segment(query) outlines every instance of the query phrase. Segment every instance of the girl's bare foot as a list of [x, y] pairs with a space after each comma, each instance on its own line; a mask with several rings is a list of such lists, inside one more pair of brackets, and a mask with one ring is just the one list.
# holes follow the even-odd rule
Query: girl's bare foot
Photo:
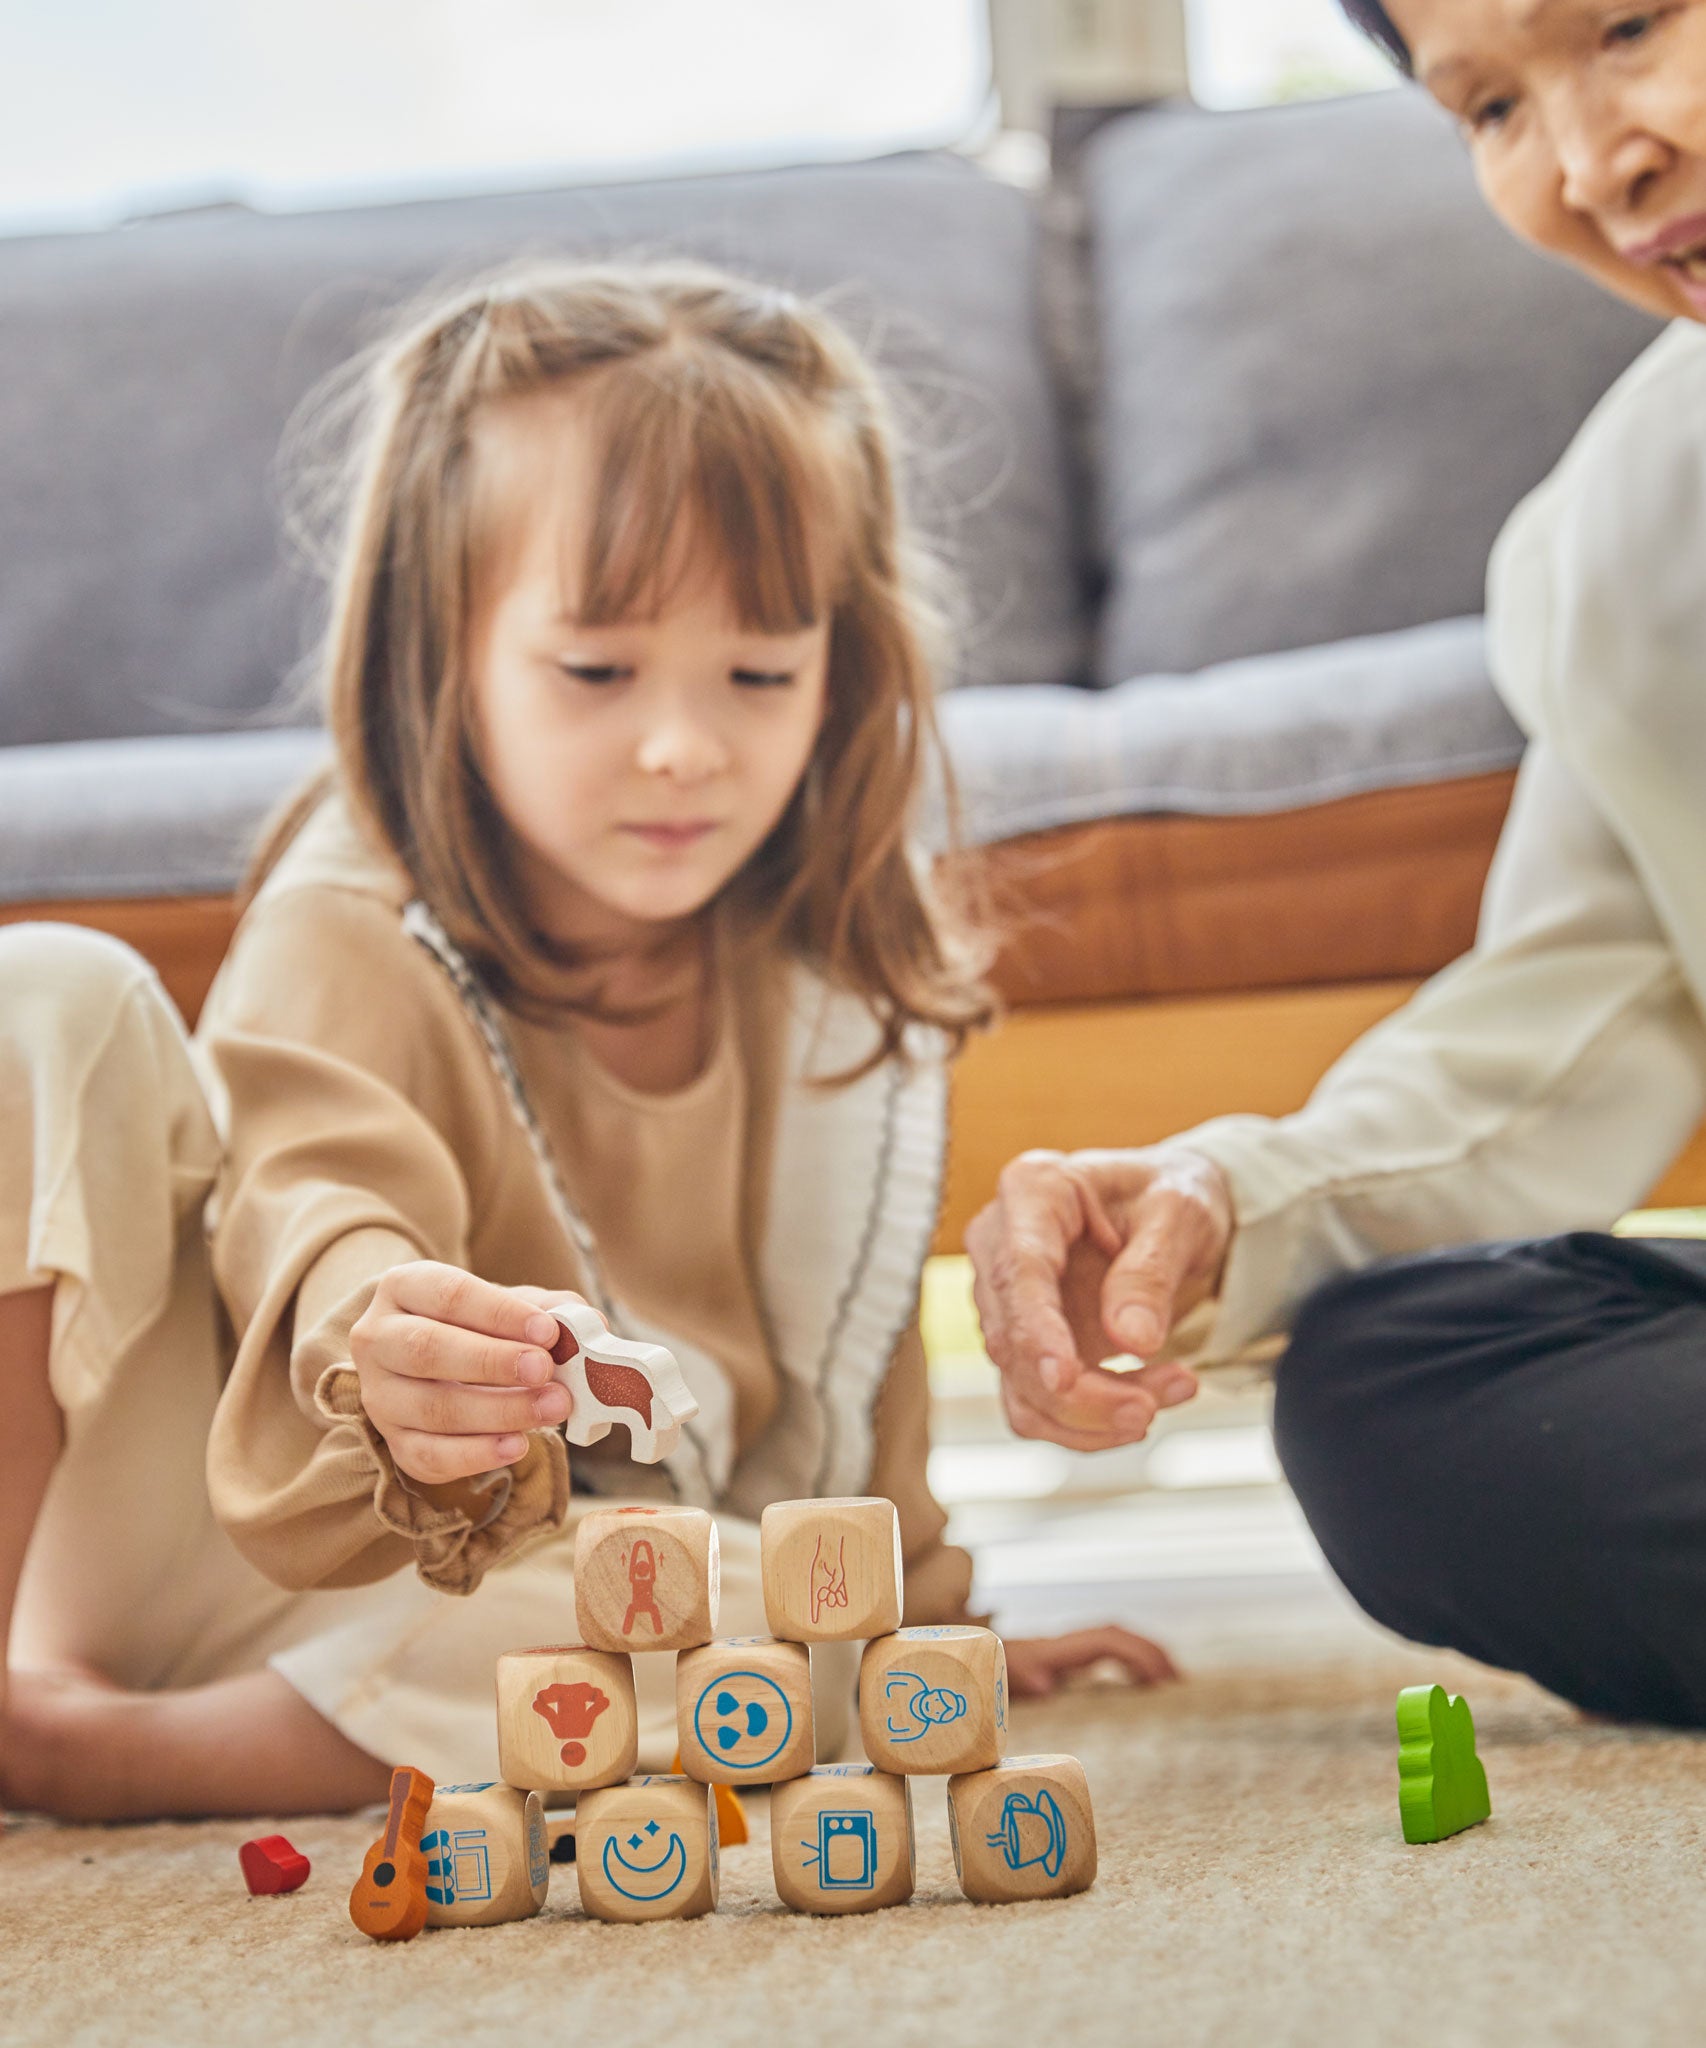
[[64, 1665], [49, 1670], [12, 1672], [0, 1720], [0, 1804], [78, 1822], [346, 1811], [384, 1798], [390, 1767], [350, 1743], [279, 1676], [267, 1670], [189, 1690], [152, 1693], [127, 1692], [87, 1667]]

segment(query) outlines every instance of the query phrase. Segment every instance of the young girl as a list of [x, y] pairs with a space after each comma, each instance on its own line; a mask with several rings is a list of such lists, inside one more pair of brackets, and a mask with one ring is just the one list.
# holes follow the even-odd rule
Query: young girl
[[[502, 1649], [573, 1635], [572, 1527], [588, 1501], [676, 1497], [720, 1516], [726, 1632], [762, 1631], [755, 1518], [775, 1498], [875, 1491], [900, 1509], [910, 1620], [961, 1618], [971, 1574], [925, 1484], [927, 1401], [916, 1292], [939, 1201], [947, 1056], [988, 1008], [906, 837], [934, 735], [923, 570], [897, 511], [888, 429], [871, 372], [829, 322], [786, 296], [693, 267], [529, 267], [470, 289], [397, 331], [367, 366], [322, 681], [337, 767], [293, 804], [259, 853], [241, 926], [188, 1051], [147, 967], [112, 942], [45, 926], [0, 935], [0, 1119], [32, 1182], [0, 1193], [0, 1364], [16, 1418], [0, 1500], [0, 1601], [37, 1526], [18, 1600], [0, 1776], [5, 1800], [83, 1816], [337, 1808], [380, 1796], [393, 1759], [456, 1778], [496, 1773], [491, 1669]], [[676, 1354], [701, 1410], [664, 1466], [634, 1466], [624, 1432], [569, 1458], [547, 1304], [580, 1298]], [[1140, 1680], [1165, 1671], [1162, 1654], [1121, 1630], [1009, 1648], [1018, 1693], [1112, 1650]], [[639, 1658], [643, 1764], [667, 1768], [674, 1743], [670, 1658]], [[850, 1667], [833, 1653], [818, 1668], [825, 1741], [844, 1739]]]

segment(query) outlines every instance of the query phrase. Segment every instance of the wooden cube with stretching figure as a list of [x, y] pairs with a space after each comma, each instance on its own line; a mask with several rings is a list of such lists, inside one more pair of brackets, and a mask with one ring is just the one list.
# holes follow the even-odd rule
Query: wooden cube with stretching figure
[[1090, 1795], [1082, 1765], [1070, 1755], [1035, 1755], [1005, 1759], [993, 1768], [951, 1777], [947, 1792], [956, 1873], [968, 1899], [992, 1903], [1066, 1896], [1087, 1889], [1097, 1874], [1097, 1845]]
[[663, 1346], [611, 1336], [597, 1310], [585, 1305], [567, 1305], [550, 1310], [568, 1335], [568, 1355], [558, 1362], [556, 1378], [569, 1388], [573, 1405], [563, 1431], [569, 1444], [584, 1448], [603, 1439], [618, 1422], [629, 1431], [631, 1456], [637, 1463], [652, 1464], [669, 1457], [678, 1446], [683, 1425], [698, 1414], [698, 1402], [688, 1390], [673, 1354]]
[[427, 1926], [487, 1926], [530, 1917], [543, 1907], [548, 1889], [549, 1863], [546, 1825], [540, 1794], [501, 1783], [474, 1783], [435, 1787], [420, 1847], [427, 1859]]
[[718, 1832], [709, 1786], [678, 1776], [652, 1776], [605, 1790], [589, 1792], [577, 1800], [576, 1867], [582, 1910], [600, 1920], [626, 1922], [695, 1917], [715, 1910], [719, 1892]]
[[855, 1913], [902, 1903], [912, 1897], [915, 1881], [915, 1845], [910, 1782], [905, 1778], [876, 1771], [868, 1764], [828, 1765], [774, 1787], [770, 1802], [772, 1862], [776, 1890], [784, 1903], [799, 1910], [823, 1914]]
[[994, 1765], [1000, 1757], [1008, 1723], [1005, 1650], [998, 1636], [981, 1627], [945, 1625], [906, 1628], [868, 1642], [860, 1663], [859, 1697], [861, 1735], [867, 1756], [880, 1769], [906, 1775], [977, 1771]]
[[715, 1636], [720, 1602], [719, 1549], [716, 1523], [706, 1511], [681, 1505], [629, 1506], [590, 1509], [581, 1519], [575, 1536], [574, 1575], [577, 1624], [584, 1641], [597, 1649], [632, 1652], [680, 1650], [708, 1643]]
[[900, 1626], [903, 1611], [901, 1546], [897, 1510], [883, 1497], [779, 1501], [764, 1508], [761, 1519], [762, 1582], [768, 1626], [777, 1637], [800, 1642], [859, 1640], [887, 1634]]
[[522, 1648], [502, 1654], [496, 1664], [497, 1717], [500, 1772], [506, 1783], [528, 1791], [576, 1790], [617, 1784], [633, 1771], [637, 1757], [637, 1718], [632, 1666], [629, 1658], [576, 1644]]
[[807, 1773], [816, 1760], [809, 1650], [801, 1644], [760, 1636], [722, 1639], [680, 1653], [677, 1663], [677, 1732], [683, 1771], [696, 1780], [740, 1786], [771, 1784]]

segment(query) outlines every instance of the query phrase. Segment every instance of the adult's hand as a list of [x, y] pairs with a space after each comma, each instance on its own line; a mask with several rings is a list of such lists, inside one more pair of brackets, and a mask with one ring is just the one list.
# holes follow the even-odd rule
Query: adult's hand
[[1159, 1411], [1192, 1397], [1196, 1378], [1178, 1362], [1150, 1362], [1118, 1374], [1103, 1369], [1101, 1361], [1119, 1353], [1150, 1361], [1177, 1319], [1216, 1287], [1234, 1227], [1231, 1191], [1217, 1163], [1180, 1145], [1121, 1151], [1027, 1152], [1003, 1170], [996, 1198], [972, 1221], [965, 1240], [974, 1265], [975, 1297], [988, 1352], [1001, 1372], [1004, 1407], [1015, 1433], [1092, 1451], [1142, 1439]]

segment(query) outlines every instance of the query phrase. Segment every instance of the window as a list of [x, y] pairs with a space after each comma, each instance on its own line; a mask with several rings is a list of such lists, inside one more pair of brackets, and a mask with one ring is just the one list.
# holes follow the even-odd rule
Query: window
[[1374, 89], [1397, 82], [1391, 65], [1348, 22], [1334, 0], [1187, 0], [1192, 95], [1207, 106], [1232, 107]]

